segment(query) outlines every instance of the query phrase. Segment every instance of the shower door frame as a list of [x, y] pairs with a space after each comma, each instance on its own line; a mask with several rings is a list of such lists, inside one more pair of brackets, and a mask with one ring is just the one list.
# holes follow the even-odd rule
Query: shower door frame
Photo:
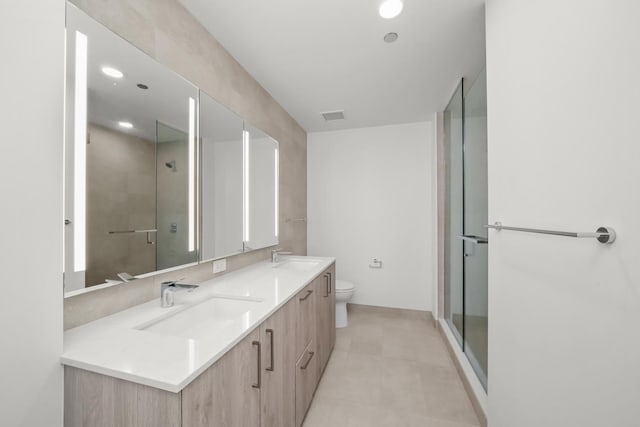
[[[438, 267], [443, 272], [438, 274], [438, 310], [439, 316], [454, 339], [449, 343], [453, 346], [457, 346], [474, 373], [476, 378], [486, 394], [488, 387], [488, 376], [486, 371], [479, 370], [479, 363], [472, 349], [470, 354], [467, 348], [466, 332], [467, 300], [467, 282], [468, 276], [466, 259], [467, 247], [464, 240], [458, 258], [460, 267], [462, 320], [460, 331], [453, 320], [452, 304], [448, 307], [447, 302], [452, 303], [447, 297], [451, 294], [451, 269], [449, 267], [454, 250], [446, 250], [452, 246], [446, 239], [455, 240], [456, 236], [446, 234], [453, 216], [449, 208], [451, 193], [451, 181], [448, 176], [451, 171], [451, 164], [447, 160], [451, 158], [450, 152], [451, 148], [445, 136], [445, 110], [438, 118], [437, 146], [438, 160], [438, 259]], [[473, 89], [478, 79], [468, 87], [464, 78], [460, 80], [447, 104], [446, 111], [461, 91], [461, 116], [460, 125], [461, 145], [459, 154], [461, 167], [461, 184], [459, 189], [461, 193], [461, 235], [466, 235], [466, 211], [467, 205], [465, 189], [467, 166], [465, 145], [466, 141], [466, 116], [467, 112], [466, 105], [467, 93]], [[477, 77], [484, 78], [484, 70]]]

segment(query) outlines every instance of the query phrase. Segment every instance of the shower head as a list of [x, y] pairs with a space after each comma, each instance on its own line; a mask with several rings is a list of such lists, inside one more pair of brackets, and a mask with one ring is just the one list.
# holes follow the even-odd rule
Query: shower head
[[176, 161], [174, 160], [170, 162], [166, 162], [165, 165], [167, 168], [172, 169], [175, 173], [176, 169]]

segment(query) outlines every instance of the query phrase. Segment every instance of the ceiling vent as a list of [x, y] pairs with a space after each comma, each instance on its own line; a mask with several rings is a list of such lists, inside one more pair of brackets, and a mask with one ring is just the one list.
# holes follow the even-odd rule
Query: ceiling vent
[[325, 121], [345, 120], [344, 119], [344, 113], [343, 109], [338, 111], [322, 112], [321, 114], [323, 117]]

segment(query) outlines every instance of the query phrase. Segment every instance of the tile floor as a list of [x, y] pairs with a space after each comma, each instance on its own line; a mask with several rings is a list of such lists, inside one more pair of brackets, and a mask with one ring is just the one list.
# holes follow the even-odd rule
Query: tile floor
[[350, 306], [348, 327], [337, 330], [336, 346], [319, 385], [304, 423], [304, 427], [462, 427], [481, 426], [443, 340], [433, 325], [433, 321], [421, 313], [375, 308], [364, 306]]

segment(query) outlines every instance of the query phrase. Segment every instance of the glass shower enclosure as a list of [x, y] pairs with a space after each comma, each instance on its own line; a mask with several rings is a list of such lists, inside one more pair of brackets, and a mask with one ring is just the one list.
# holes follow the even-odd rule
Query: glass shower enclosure
[[488, 241], [485, 225], [488, 219], [487, 190], [487, 125], [486, 102], [486, 75], [484, 70], [468, 90], [465, 86], [466, 81], [461, 81], [444, 112], [445, 184], [445, 212], [444, 239], [445, 271], [444, 298], [445, 320], [476, 373], [486, 391], [487, 387], [488, 348], [487, 343], [488, 311]]

